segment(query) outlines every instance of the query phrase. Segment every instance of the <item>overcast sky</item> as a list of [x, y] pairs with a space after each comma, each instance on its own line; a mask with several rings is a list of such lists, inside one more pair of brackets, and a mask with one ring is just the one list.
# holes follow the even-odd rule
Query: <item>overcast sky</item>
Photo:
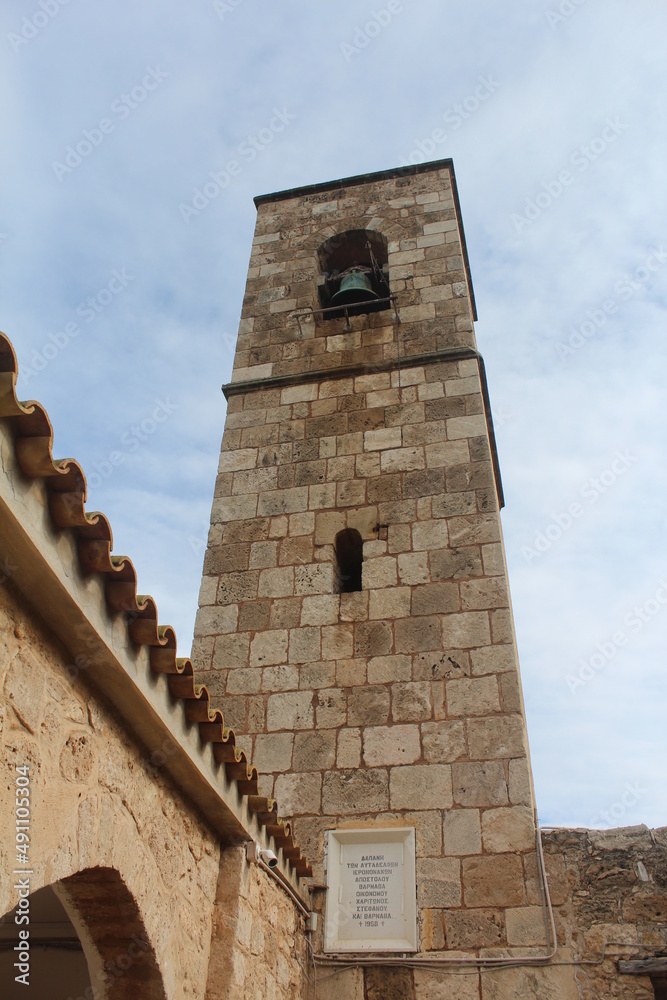
[[[1, 327], [14, 342], [20, 363], [19, 395], [45, 403], [55, 428], [55, 456], [78, 458], [89, 478], [89, 509], [102, 509], [112, 520], [115, 553], [130, 555], [138, 570], [140, 591], [155, 595], [162, 623], [176, 626], [181, 656], [190, 646], [225, 407], [220, 385], [229, 379], [255, 217], [254, 195], [424, 160], [453, 157], [479, 314], [476, 338], [486, 362], [506, 501], [503, 519], [540, 822], [604, 826], [667, 823], [665, 689], [667, 604], [665, 338], [667, 285], [665, 60], [667, 13], [662, 0], [405, 0], [322, 3], [258, 0], [97, 0], [4, 0], [1, 17], [3, 203], [0, 218]], [[187, 209], [213, 171], [225, 188], [195, 213]], [[240, 174], [225, 177], [229, 160], [241, 162]], [[269, 131], [279, 111], [283, 130]]]

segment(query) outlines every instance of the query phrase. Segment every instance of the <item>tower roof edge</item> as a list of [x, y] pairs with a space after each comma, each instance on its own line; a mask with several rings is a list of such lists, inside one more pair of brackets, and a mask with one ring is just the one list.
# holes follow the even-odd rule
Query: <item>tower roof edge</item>
[[256, 208], [263, 204], [296, 198], [331, 190], [384, 180], [409, 176], [446, 169], [450, 172], [453, 197], [459, 222], [463, 256], [470, 294], [473, 318], [476, 322], [478, 318], [463, 224], [453, 161], [451, 157], [423, 163], [401, 166], [375, 172], [356, 175], [256, 196], [253, 200]]
[[350, 176], [345, 178], [337, 179], [256, 196], [253, 199], [256, 206], [264, 203], [288, 199], [328, 190], [397, 177], [409, 176], [435, 170], [449, 169], [454, 174], [453, 160], [449, 158], [417, 164], [401, 166], [381, 171]]

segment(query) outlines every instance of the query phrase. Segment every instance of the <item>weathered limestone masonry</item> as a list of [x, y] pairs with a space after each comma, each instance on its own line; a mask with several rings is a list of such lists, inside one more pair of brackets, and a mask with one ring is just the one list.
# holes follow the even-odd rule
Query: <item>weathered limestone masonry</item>
[[213, 922], [206, 1000], [306, 1000], [312, 993], [303, 972], [308, 962], [302, 918], [290, 899], [261, 869], [246, 862], [245, 848], [235, 848], [222, 851]]
[[[525, 728], [499, 521], [499, 482], [494, 475], [491, 425], [473, 333], [473, 302], [452, 167], [446, 160], [422, 169], [398, 170], [258, 199], [258, 215], [221, 454], [193, 653], [198, 673], [224, 706], [225, 718], [245, 739], [267, 794], [275, 794], [322, 882], [324, 830], [347, 825], [400, 824], [416, 827], [421, 951], [502, 949], [520, 944], [545, 947]], [[318, 306], [318, 247], [348, 230], [364, 230], [386, 240], [390, 292], [397, 296], [400, 325], [390, 309], [343, 318], [296, 319], [292, 312]], [[356, 528], [364, 541], [362, 590], [338, 594], [334, 542], [339, 531]]]
[[[127, 996], [122, 990], [136, 988], [135, 973], [150, 997], [204, 997], [220, 846], [195, 813], [180, 797], [158, 767], [151, 767], [148, 753], [126, 734], [104, 699], [94, 695], [81, 678], [72, 679], [71, 658], [6, 582], [0, 589], [0, 712], [3, 769], [1, 862], [3, 874], [0, 915], [11, 909], [18, 901], [8, 874], [14, 869], [14, 796], [16, 765], [29, 765], [31, 785], [31, 890], [60, 882], [92, 940], [92, 953], [98, 948], [109, 963], [119, 961], [124, 974], [110, 996]], [[132, 951], [132, 940], [146, 940], [152, 946], [145, 949]], [[136, 915], [136, 926], [128, 926], [127, 904]], [[110, 922], [115, 912], [122, 913], [125, 925]], [[164, 992], [152, 983], [162, 981]], [[134, 960], [126, 967], [126, 954]]]
[[651, 830], [644, 826], [610, 830], [563, 830], [543, 833], [545, 857], [559, 941], [563, 949], [555, 961], [560, 961], [568, 952], [582, 962], [575, 971], [579, 1000], [663, 1000], [667, 994], [667, 969], [658, 975], [619, 974], [619, 961], [629, 962], [667, 953], [667, 828]]
[[302, 921], [288, 896], [257, 867], [246, 862], [244, 847], [223, 846], [163, 771], [164, 756], [150, 753], [124, 726], [106, 699], [88, 687], [84, 672], [76, 671], [67, 652], [5, 578], [0, 589], [0, 743], [4, 770], [0, 787], [0, 916], [16, 905], [14, 804], [16, 765], [29, 766], [31, 795], [30, 890], [56, 884], [65, 897], [86, 946], [91, 978], [98, 992], [105, 982], [110, 1000], [133, 998], [237, 1000], [260, 997], [290, 1000], [301, 996], [301, 968], [294, 955], [296, 940], [302, 966], [306, 958]]
[[[310, 871], [285, 824], [257, 790], [257, 773], [234, 746], [233, 737], [193, 677], [191, 661], [177, 657], [174, 630], [159, 625], [155, 601], [138, 595], [135, 570], [128, 558], [111, 554], [111, 527], [103, 514], [85, 512], [86, 479], [75, 460], [54, 460], [52, 427], [42, 406], [16, 399], [17, 360], [10, 342], [0, 334], [0, 746], [3, 752], [0, 796], [0, 995], [14, 998], [23, 992], [15, 982], [17, 949], [31, 999], [102, 996], [110, 1000], [294, 999], [302, 995], [301, 972], [306, 960], [305, 919], [292, 894], [303, 891], [297, 875]], [[275, 877], [246, 860], [245, 845], [249, 839], [277, 852]]]

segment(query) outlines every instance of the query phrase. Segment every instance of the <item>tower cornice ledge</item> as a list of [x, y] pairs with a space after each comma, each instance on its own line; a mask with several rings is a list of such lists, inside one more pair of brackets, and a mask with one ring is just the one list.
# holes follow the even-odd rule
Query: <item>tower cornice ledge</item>
[[315, 369], [311, 371], [234, 381], [222, 385], [222, 391], [226, 400], [236, 395], [312, 382], [322, 378], [329, 380], [348, 378], [377, 372], [398, 371], [419, 366], [474, 358], [478, 363], [486, 423], [488, 429], [495, 484], [500, 509], [504, 508], [504, 496], [484, 362], [482, 357], [476, 350], [466, 347], [456, 347], [438, 351], [412, 355], [400, 360], [395, 358], [373, 363], [359, 363], [334, 369]]

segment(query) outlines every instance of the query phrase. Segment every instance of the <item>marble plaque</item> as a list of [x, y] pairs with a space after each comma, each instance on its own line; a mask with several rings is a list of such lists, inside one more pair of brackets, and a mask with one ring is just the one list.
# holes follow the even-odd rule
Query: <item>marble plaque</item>
[[334, 830], [328, 832], [328, 888], [325, 927], [325, 951], [392, 951], [409, 952], [417, 949], [416, 926], [415, 838], [414, 828], [376, 828], [360, 830]]

